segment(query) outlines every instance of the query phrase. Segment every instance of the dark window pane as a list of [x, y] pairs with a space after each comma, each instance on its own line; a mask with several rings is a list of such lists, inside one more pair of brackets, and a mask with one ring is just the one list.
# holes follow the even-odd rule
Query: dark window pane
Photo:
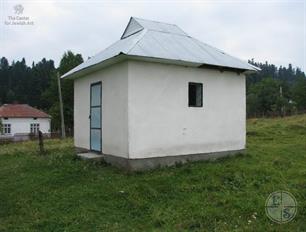
[[4, 131], [3, 129], [4, 133], [5, 134], [11, 134], [11, 124], [5, 124], [3, 125]]
[[195, 85], [193, 85], [189, 84], [189, 106], [194, 106], [196, 102], [196, 97], [195, 92], [196, 90]]
[[202, 107], [202, 102], [203, 93], [202, 84], [200, 83], [189, 83], [189, 106], [192, 107]]

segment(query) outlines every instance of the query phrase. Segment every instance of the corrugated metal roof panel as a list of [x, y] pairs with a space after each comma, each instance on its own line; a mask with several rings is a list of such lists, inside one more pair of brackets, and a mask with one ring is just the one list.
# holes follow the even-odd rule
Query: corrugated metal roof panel
[[113, 44], [107, 48], [84, 62], [71, 70], [62, 76], [63, 77], [69, 76], [81, 70], [97, 64], [111, 58], [120, 54], [121, 53], [128, 54], [128, 51], [137, 43], [139, 39], [146, 32], [144, 31], [140, 32], [142, 33], [137, 33], [130, 36], [124, 39], [118, 41]]
[[61, 77], [70, 76], [77, 72], [103, 62], [122, 53], [127, 55], [148, 58], [154, 58], [165, 61], [181, 61], [189, 63], [203, 65], [203, 64], [216, 66], [255, 71], [260, 69], [239, 59], [229, 55], [224, 52], [189, 36], [178, 27], [174, 25], [145, 20], [136, 18], [131, 18], [127, 27], [121, 39], [109, 47], [70, 71]]
[[212, 56], [213, 56], [217, 63], [218, 64], [221, 66], [237, 68], [238, 68], [249, 70], [254, 68], [248, 63], [230, 55], [220, 50], [202, 42], [193, 38], [192, 38], [203, 50], [207, 52]]
[[146, 56], [151, 57], [168, 59], [175, 60], [180, 60], [199, 63], [203, 63], [200, 61], [204, 59], [210, 63], [214, 63], [214, 60], [207, 54], [202, 52], [198, 45], [193, 42], [190, 37], [173, 34], [165, 33], [161, 33], [154, 31], [148, 31], [143, 37], [133, 48], [129, 53], [131, 55]]

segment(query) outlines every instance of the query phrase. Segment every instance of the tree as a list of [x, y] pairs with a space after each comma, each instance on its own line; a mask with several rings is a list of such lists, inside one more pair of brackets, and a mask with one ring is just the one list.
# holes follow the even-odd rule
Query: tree
[[[9, 62], [4, 56], [0, 60], [0, 104], [11, 103], [15, 102], [28, 104], [48, 112], [52, 117], [52, 130], [58, 130], [60, 121], [57, 77], [56, 75], [58, 71], [62, 75], [84, 61], [80, 54], [75, 54], [70, 51], [63, 53], [58, 69], [55, 68], [53, 60], [48, 60], [44, 58], [40, 61], [36, 63], [32, 62], [30, 66], [27, 65], [25, 59]], [[290, 64], [287, 66], [276, 66], [267, 62], [255, 62], [253, 59], [248, 62], [261, 68], [261, 71], [247, 75], [246, 81], [247, 103], [247, 116], [258, 116], [281, 115], [299, 110], [300, 112], [306, 111], [306, 78], [305, 74], [301, 69]], [[64, 108], [64, 113], [67, 132], [73, 130], [73, 80], [61, 79]]]
[[2, 57], [0, 61], [0, 105], [6, 101], [6, 92], [8, 84], [7, 85], [9, 73], [9, 65], [8, 60], [4, 57]]
[[[54, 130], [58, 130], [60, 127], [60, 123], [59, 102], [58, 93], [57, 76], [52, 74], [52, 78], [50, 86], [42, 95], [42, 99], [51, 105], [48, 112], [52, 117], [52, 126]], [[74, 100], [73, 81], [68, 79], [62, 79], [61, 81], [62, 95], [64, 107], [64, 113], [66, 130], [69, 132], [73, 132], [73, 106]], [[60, 75], [64, 74], [83, 62], [83, 57], [79, 54], [75, 54], [70, 51], [64, 52], [64, 54], [60, 62], [58, 69], [57, 69]]]
[[247, 112], [248, 116], [281, 115], [295, 112], [298, 105], [299, 110], [306, 110], [306, 107], [303, 100], [305, 95], [304, 82], [302, 81], [306, 79], [305, 73], [298, 68], [294, 68], [290, 63], [287, 68], [283, 66], [277, 67], [267, 62], [263, 63], [256, 63], [253, 59], [248, 62], [261, 68], [261, 71], [247, 75], [246, 81], [247, 91]]
[[3, 125], [1, 117], [0, 120], [0, 135], [3, 134]]
[[295, 83], [292, 89], [292, 91], [293, 101], [296, 102], [298, 110], [303, 111], [305, 111], [306, 109], [306, 78], [305, 78], [301, 76], [298, 79]]
[[20, 61], [13, 61], [10, 66], [5, 56], [0, 59], [0, 104], [16, 102], [21, 103], [25, 103], [41, 109], [46, 110], [51, 106], [45, 104], [41, 99], [41, 95], [50, 84], [51, 77], [55, 71], [54, 62], [51, 60], [47, 60], [44, 58], [36, 64], [32, 63], [31, 67], [27, 66], [24, 58]]
[[288, 88], [281, 81], [270, 78], [267, 78], [251, 86], [248, 94], [247, 95], [247, 111], [249, 116], [256, 116], [254, 117], [260, 116], [279, 115], [283, 115], [286, 109], [290, 109], [289, 108]]
[[13, 103], [16, 99], [16, 97], [14, 91], [13, 92], [10, 88], [7, 92], [6, 97], [6, 102], [9, 103]]
[[48, 89], [51, 83], [52, 77], [56, 74], [56, 70], [54, 66], [54, 61], [52, 60], [46, 60], [44, 57], [41, 61], [36, 64], [32, 64], [32, 71], [30, 80], [28, 81], [28, 85], [32, 87], [33, 90], [35, 90], [33, 93], [28, 96], [28, 104], [32, 105], [32, 106], [40, 108], [44, 110], [48, 110], [51, 107], [52, 103], [42, 98], [43, 93]]

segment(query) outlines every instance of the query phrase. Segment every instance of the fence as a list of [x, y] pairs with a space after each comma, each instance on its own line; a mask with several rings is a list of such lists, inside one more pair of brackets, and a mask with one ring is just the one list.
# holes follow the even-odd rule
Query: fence
[[306, 110], [300, 110], [298, 111], [290, 112], [286, 112], [282, 114], [278, 112], [271, 112], [252, 114], [247, 114], [247, 118], [249, 119], [256, 118], [270, 118], [281, 117], [292, 116], [297, 115], [306, 114]]
[[[0, 145], [3, 144], [12, 143], [23, 142], [21, 141], [37, 140], [38, 138], [38, 134], [24, 133], [17, 133], [13, 135], [0, 135]], [[53, 132], [51, 133], [47, 133], [43, 134], [44, 139], [45, 138], [52, 139], [60, 138], [61, 136], [60, 132]]]

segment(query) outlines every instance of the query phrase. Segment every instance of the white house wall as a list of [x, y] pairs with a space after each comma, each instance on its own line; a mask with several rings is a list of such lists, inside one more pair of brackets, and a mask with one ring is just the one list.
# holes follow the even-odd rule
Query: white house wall
[[2, 119], [2, 123], [5, 124], [11, 124], [11, 135], [17, 134], [20, 133], [30, 133], [30, 124], [35, 123], [39, 123], [40, 127], [40, 130], [44, 133], [50, 133], [50, 121], [52, 121], [48, 118], [38, 118], [35, 120], [32, 118], [10, 118], [6, 119]]
[[[128, 65], [129, 75], [128, 105], [129, 109], [128, 115], [129, 131], [129, 158], [133, 159], [140, 158], [170, 156], [223, 151], [245, 149], [245, 112], [246, 108], [245, 95], [245, 76], [241, 74], [239, 75], [233, 72], [222, 72], [214, 70], [136, 61], [129, 61]], [[199, 108], [193, 107], [188, 107], [188, 82], [198, 82], [203, 83], [203, 107]], [[116, 113], [113, 113], [113, 117], [116, 117]]]
[[106, 154], [112, 154], [124, 157], [128, 157], [128, 126], [127, 119], [128, 115], [127, 108], [127, 103], [128, 79], [127, 72], [128, 66], [126, 61], [87, 75], [74, 81], [74, 138], [75, 146], [81, 148], [90, 149], [90, 129], [89, 125], [90, 121], [89, 116], [90, 112], [90, 84], [101, 81], [102, 83], [102, 152]]

